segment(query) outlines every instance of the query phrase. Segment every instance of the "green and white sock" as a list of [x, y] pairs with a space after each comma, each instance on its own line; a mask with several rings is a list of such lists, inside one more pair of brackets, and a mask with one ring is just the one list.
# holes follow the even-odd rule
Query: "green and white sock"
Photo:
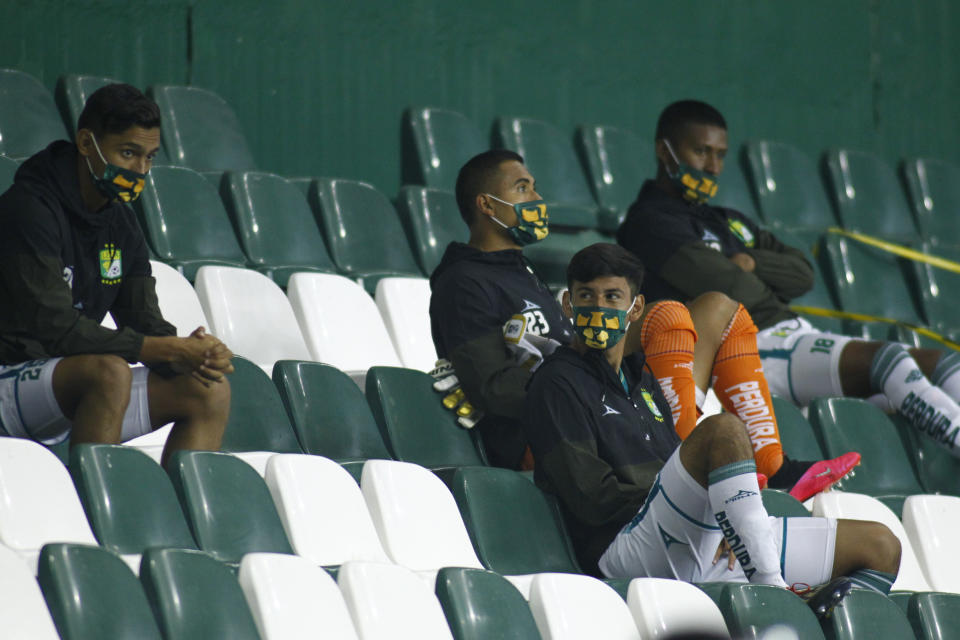
[[780, 573], [779, 555], [772, 535], [769, 517], [763, 505], [757, 480], [755, 462], [751, 459], [725, 465], [710, 472], [708, 479], [708, 492], [711, 508], [723, 534], [738, 560], [748, 580], [753, 583], [787, 586]]
[[870, 378], [874, 390], [885, 394], [894, 408], [902, 415], [921, 433], [933, 439], [954, 456], [960, 457], [960, 406], [941, 388], [932, 384], [923, 374], [916, 362], [902, 344], [888, 343], [877, 352], [871, 365]]
[[942, 355], [938, 361], [932, 376], [931, 377], [931, 382], [945, 391], [946, 394], [956, 401], [960, 403], [960, 352], [949, 352]]
[[878, 592], [884, 595], [888, 595], [897, 576], [894, 574], [867, 569], [864, 569], [853, 572], [848, 576], [856, 587], [870, 590]]

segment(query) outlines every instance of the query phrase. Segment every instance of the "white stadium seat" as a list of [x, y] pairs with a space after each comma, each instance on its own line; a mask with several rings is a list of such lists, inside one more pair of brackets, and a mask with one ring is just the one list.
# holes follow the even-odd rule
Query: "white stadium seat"
[[377, 284], [375, 299], [378, 308], [401, 361], [404, 367], [428, 372], [434, 367], [437, 357], [432, 337], [429, 310], [431, 293], [429, 280], [422, 278], [406, 278], [392, 277], [381, 279]]
[[627, 603], [642, 637], [653, 640], [685, 635], [690, 638], [700, 634], [711, 636], [727, 637], [729, 633], [722, 614], [714, 601], [704, 592], [692, 584], [676, 580], [657, 578], [634, 578], [628, 586]]
[[238, 579], [258, 629], [263, 640], [305, 640], [319, 638], [334, 638], [340, 640], [357, 640], [358, 636], [338, 585], [326, 571], [304, 558], [285, 554], [265, 553], [251, 553], [244, 556], [240, 565]]
[[914, 495], [908, 497], [904, 503], [902, 523], [933, 590], [941, 592], [960, 593], [960, 550], [957, 546], [957, 533], [960, 529], [960, 497], [943, 495]]
[[530, 595], [530, 607], [543, 640], [578, 640], [586, 638], [602, 638], [606, 640], [637, 640], [641, 637], [630, 610], [619, 594], [608, 585], [598, 579], [583, 575], [556, 573], [542, 573], [533, 578]]
[[150, 260], [153, 276], [156, 281], [156, 289], [160, 310], [165, 319], [176, 327], [178, 336], [187, 336], [199, 326], [204, 326], [209, 330], [208, 322], [196, 292], [188, 280], [176, 269], [164, 263]]
[[56, 629], [39, 586], [30, 567], [21, 556], [0, 544], [0, 621], [2, 621], [2, 637], [6, 640], [60, 640]]
[[230, 267], [202, 266], [196, 274], [196, 291], [209, 323], [209, 331], [220, 339], [236, 354], [253, 361], [270, 375], [275, 361], [284, 359], [311, 360], [310, 355], [289, 302], [280, 287], [268, 277], [255, 271]]
[[276, 454], [267, 464], [265, 479], [294, 552], [317, 565], [328, 566], [355, 560], [389, 562], [369, 513], [362, 493], [352, 475], [337, 463], [324, 457], [304, 454]]

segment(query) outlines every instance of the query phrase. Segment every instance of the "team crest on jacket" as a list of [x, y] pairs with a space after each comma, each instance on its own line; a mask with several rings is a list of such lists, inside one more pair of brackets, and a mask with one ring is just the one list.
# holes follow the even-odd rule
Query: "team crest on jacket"
[[101, 281], [104, 284], [118, 284], [121, 280], [122, 271], [121, 250], [111, 243], [106, 243], [99, 253], [99, 258]]
[[735, 219], [728, 219], [728, 226], [731, 232], [741, 240], [745, 246], [749, 248], [754, 246], [755, 242], [754, 235], [746, 225], [740, 221]]
[[655, 419], [660, 422], [663, 422], [664, 418], [656, 404], [652, 395], [649, 391], [642, 389], [641, 394], [648, 407], [654, 415]]

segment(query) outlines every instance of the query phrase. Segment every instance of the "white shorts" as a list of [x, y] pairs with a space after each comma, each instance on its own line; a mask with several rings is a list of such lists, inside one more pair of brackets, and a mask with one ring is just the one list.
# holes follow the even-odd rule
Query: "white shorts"
[[[600, 559], [599, 566], [604, 575], [611, 578], [654, 577], [674, 579], [690, 582], [748, 582], [739, 564], [729, 571], [726, 556], [714, 565], [713, 558], [724, 536], [715, 522], [706, 489], [698, 484], [683, 467], [677, 448], [660, 472], [643, 506], [633, 520], [621, 530]], [[770, 533], [780, 554], [781, 575], [788, 584], [818, 585], [828, 581], [832, 574], [836, 537], [836, 519], [809, 517], [769, 517]]]
[[790, 399], [799, 406], [805, 406], [818, 397], [843, 396], [839, 370], [840, 357], [844, 347], [854, 338], [837, 334], [820, 332], [804, 318], [787, 319], [757, 333], [757, 345], [770, 391], [773, 395]]
[[[60, 443], [68, 437], [73, 424], [63, 414], [54, 394], [52, 379], [54, 370], [62, 358], [42, 359], [6, 366], [0, 365], [0, 435], [33, 439], [48, 446]], [[130, 401], [123, 419], [121, 442], [152, 432], [149, 410], [147, 387], [149, 368], [142, 366], [137, 366], [132, 369], [133, 376]]]

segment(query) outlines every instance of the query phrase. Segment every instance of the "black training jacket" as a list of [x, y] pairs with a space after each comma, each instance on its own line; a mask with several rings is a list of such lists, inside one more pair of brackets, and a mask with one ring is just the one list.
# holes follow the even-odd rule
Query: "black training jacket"
[[490, 463], [517, 469], [526, 447], [519, 424], [530, 374], [526, 368], [516, 366], [504, 342], [502, 333], [503, 325], [515, 314], [522, 314], [527, 318], [527, 331], [568, 344], [573, 336], [571, 325], [547, 287], [531, 268], [520, 250], [485, 252], [455, 241], [448, 246], [440, 263], [431, 276], [430, 316], [433, 339], [438, 355], [451, 361], [468, 399], [487, 415], [478, 425]]
[[[81, 198], [75, 144], [60, 140], [25, 161], [16, 173], [14, 185], [0, 196], [0, 364], [13, 364], [29, 360], [79, 354], [116, 354], [131, 362], [137, 361], [145, 335], [158, 336], [175, 335], [177, 330], [160, 316], [146, 243], [131, 208], [119, 203], [110, 203], [96, 213], [87, 211]], [[99, 326], [109, 310], [120, 329], [112, 330]]]
[[673, 424], [669, 405], [641, 352], [625, 357], [621, 366], [630, 389], [629, 398], [615, 371], [599, 351], [589, 351], [584, 356], [565, 346], [546, 360], [532, 377], [529, 387], [524, 420], [524, 428], [534, 456], [536, 484], [559, 498], [582, 569], [599, 576], [597, 561], [620, 529], [636, 515], [662, 466], [680, 443]]
[[[671, 195], [651, 180], [645, 183], [617, 234], [617, 242], [637, 255], [648, 269], [641, 289], [649, 302], [664, 299], [689, 300], [707, 291], [720, 291], [743, 304], [759, 328], [765, 328], [796, 315], [788, 307], [789, 301], [809, 291], [813, 285], [813, 270], [801, 251], [783, 244], [776, 237], [733, 209], [691, 203]], [[754, 273], [745, 272], [727, 258], [741, 252], [750, 255], [756, 262]]]

